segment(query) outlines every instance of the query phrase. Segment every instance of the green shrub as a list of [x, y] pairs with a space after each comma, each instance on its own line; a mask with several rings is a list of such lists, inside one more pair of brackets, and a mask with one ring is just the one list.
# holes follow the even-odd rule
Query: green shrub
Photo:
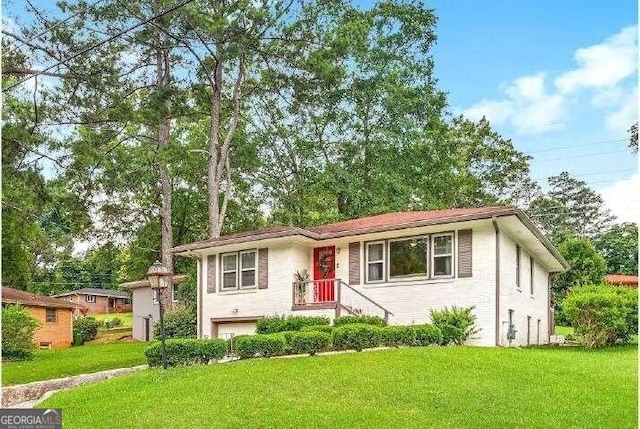
[[377, 326], [382, 327], [387, 325], [386, 321], [382, 318], [377, 316], [343, 316], [335, 319], [332, 326], [336, 327], [343, 326], [349, 324], [364, 324]]
[[286, 331], [299, 331], [302, 327], [318, 325], [329, 325], [329, 318], [319, 316], [315, 317], [299, 316], [290, 316], [286, 317], [282, 316], [274, 316], [270, 317], [265, 317], [258, 320], [256, 330], [258, 334], [268, 334]]
[[461, 345], [479, 331], [475, 326], [476, 316], [472, 313], [474, 306], [463, 308], [452, 306], [451, 311], [446, 307], [441, 311], [431, 310], [430, 313], [432, 324], [440, 329], [443, 338], [441, 344], [446, 345], [451, 343]]
[[382, 344], [389, 347], [409, 346], [413, 346], [416, 340], [416, 334], [414, 330], [411, 326], [389, 326], [382, 328]]
[[273, 334], [267, 334], [245, 335], [234, 337], [233, 346], [234, 353], [238, 355], [242, 359], [252, 358], [257, 356], [262, 357], [269, 357], [284, 354], [287, 347], [286, 336], [282, 333], [277, 333]]
[[[227, 349], [227, 344], [225, 340], [221, 339], [210, 339], [206, 340], [192, 339], [169, 339], [165, 341], [166, 347], [167, 366], [181, 366], [199, 364], [207, 364], [210, 360], [217, 359], [221, 359], [226, 355]], [[162, 366], [162, 350], [160, 341], [154, 341], [144, 352], [149, 366]]]
[[436, 344], [442, 344], [443, 340], [443, 335], [440, 329], [436, 326], [428, 324], [424, 324], [422, 325], [416, 325], [412, 326], [413, 329], [416, 336], [415, 345], [420, 346], [426, 346]]
[[308, 331], [322, 332], [326, 333], [331, 334], [334, 328], [333, 326], [329, 325], [314, 325], [310, 326], [305, 326], [300, 329], [301, 332], [310, 332]]
[[336, 327], [333, 331], [332, 341], [335, 348], [339, 350], [344, 350], [351, 349], [359, 351], [366, 348], [371, 348], [380, 346], [382, 339], [382, 327], [366, 324], [347, 324], [347, 325]]
[[291, 337], [290, 347], [292, 352], [297, 354], [308, 353], [311, 355], [324, 351], [329, 350], [331, 346], [331, 334], [326, 332], [316, 331], [311, 330], [309, 331], [303, 331], [295, 333]]
[[106, 329], [110, 329], [118, 327], [122, 325], [122, 323], [121, 319], [116, 317], [116, 318], [111, 319], [107, 320], [104, 321], [104, 326]]
[[35, 349], [35, 345], [33, 337], [40, 324], [25, 308], [19, 305], [8, 305], [2, 309], [2, 355], [6, 358], [21, 359], [28, 358]]
[[85, 317], [73, 320], [73, 330], [82, 332], [83, 341], [91, 341], [95, 339], [97, 335], [98, 331], [99, 323], [94, 317]]
[[563, 302], [563, 311], [569, 322], [574, 327], [580, 343], [587, 348], [596, 348], [620, 342], [627, 342], [637, 330], [637, 303], [638, 295], [637, 290], [632, 290], [616, 286], [603, 286], [585, 286], [572, 288]]
[[[197, 317], [195, 312], [189, 309], [177, 309], [164, 315], [165, 333], [165, 338], [195, 338], [197, 334]], [[154, 338], [160, 338], [160, 327], [159, 323], [154, 323]]]

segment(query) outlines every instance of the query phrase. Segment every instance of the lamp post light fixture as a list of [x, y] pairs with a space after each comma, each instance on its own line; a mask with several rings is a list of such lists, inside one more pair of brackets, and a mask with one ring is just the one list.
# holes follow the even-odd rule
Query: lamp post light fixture
[[152, 290], [158, 292], [159, 316], [160, 328], [162, 361], [163, 369], [167, 369], [167, 364], [165, 340], [164, 313], [163, 300], [163, 292], [169, 287], [168, 283], [172, 274], [170, 270], [159, 261], [156, 260], [148, 270], [147, 275]]

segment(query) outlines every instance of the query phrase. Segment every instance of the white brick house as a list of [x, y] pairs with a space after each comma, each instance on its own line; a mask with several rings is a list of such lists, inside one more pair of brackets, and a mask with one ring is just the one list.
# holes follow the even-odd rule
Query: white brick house
[[[340, 315], [359, 313], [386, 317], [390, 324], [415, 324], [429, 322], [429, 309], [440, 309], [446, 306], [474, 306], [480, 333], [469, 343], [486, 346], [548, 343], [552, 319], [549, 289], [549, 274], [566, 270], [568, 264], [521, 210], [509, 207], [485, 207], [480, 208], [394, 213], [341, 222], [309, 229], [289, 227], [273, 227], [177, 246], [173, 251], [178, 255], [196, 258], [198, 263], [198, 337], [223, 337], [254, 332], [256, 319], [269, 315], [323, 315], [333, 318]], [[295, 274], [307, 270], [309, 281], [297, 282]], [[515, 339], [509, 340], [507, 334], [510, 324], [516, 330]]]

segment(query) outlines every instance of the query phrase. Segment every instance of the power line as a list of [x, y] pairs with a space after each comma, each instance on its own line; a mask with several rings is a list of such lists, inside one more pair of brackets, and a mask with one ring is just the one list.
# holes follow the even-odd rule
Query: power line
[[618, 142], [627, 141], [628, 137], [623, 138], [619, 138], [607, 140], [596, 141], [571, 145], [560, 146], [556, 147], [538, 150], [530, 151], [525, 151], [526, 154], [531, 154], [556, 151], [557, 150], [580, 147], [596, 145], [597, 144], [602, 144]]
[[[73, 18], [89, 10], [89, 8], [97, 6], [99, 4], [104, 2], [106, 0], [99, 0], [91, 4], [87, 4], [85, 8], [81, 9], [81, 10], [70, 15], [63, 20], [58, 22], [54, 24], [37, 34], [25, 40], [18, 40], [18, 43], [21, 43], [23, 45], [27, 45], [32, 42], [68, 22]], [[4, 55], [11, 53], [18, 48], [14, 46], [7, 51]]]
[[72, 55], [48, 67], [20, 80], [4, 89], [2, 92], [5, 92], [41, 74], [48, 72], [64, 63], [72, 60], [80, 56], [106, 44], [116, 39], [129, 32], [147, 24], [190, 3], [195, 0], [185, 0], [179, 4], [170, 8], [151, 17], [132, 26], [120, 31], [115, 34]]

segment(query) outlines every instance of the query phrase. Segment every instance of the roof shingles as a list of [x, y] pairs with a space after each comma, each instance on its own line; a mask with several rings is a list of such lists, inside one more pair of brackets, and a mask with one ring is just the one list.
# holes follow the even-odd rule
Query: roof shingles
[[82, 307], [82, 306], [57, 298], [40, 295], [30, 292], [11, 288], [6, 286], [2, 286], [2, 302], [9, 304], [21, 304], [27, 306], [47, 307], [56, 308], [67, 308], [72, 309]]

